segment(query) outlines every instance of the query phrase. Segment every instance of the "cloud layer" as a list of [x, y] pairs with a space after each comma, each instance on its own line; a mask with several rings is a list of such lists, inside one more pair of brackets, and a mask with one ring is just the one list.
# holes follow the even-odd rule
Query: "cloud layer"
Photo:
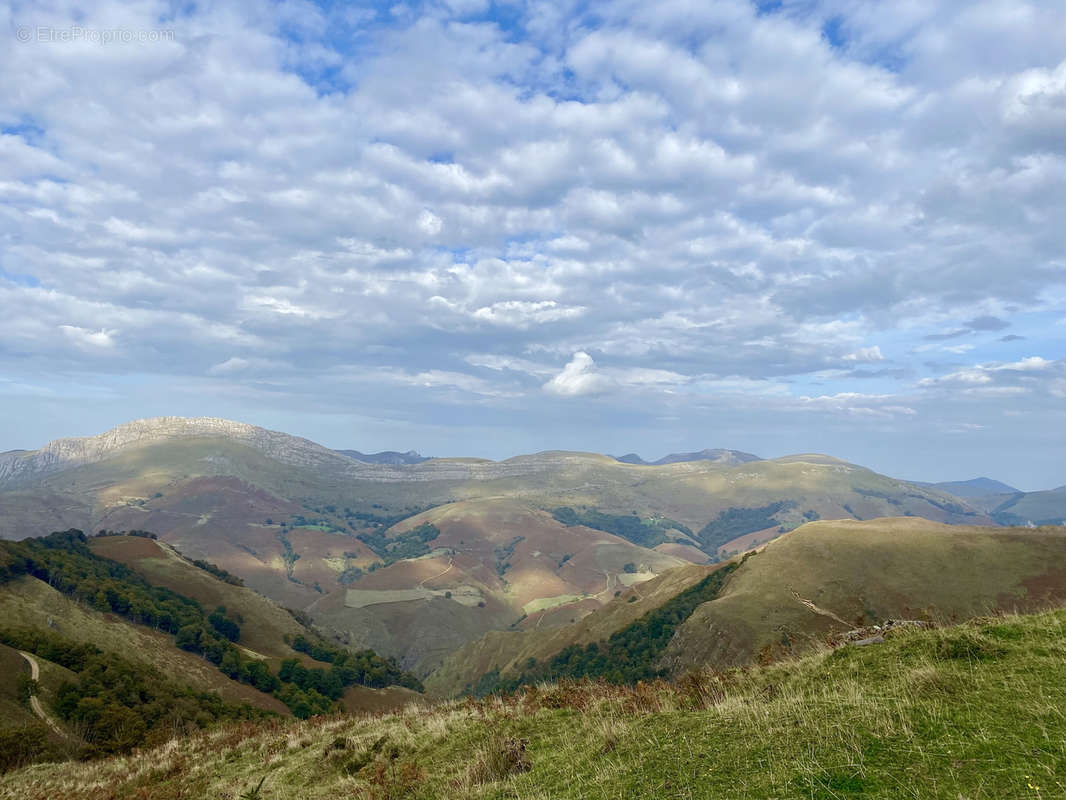
[[[20, 447], [154, 413], [218, 413], [293, 430], [339, 445], [502, 455], [542, 447], [659, 452], [723, 445], [769, 453], [818, 449], [920, 477], [961, 477], [976, 464], [1006, 480], [1041, 485], [1066, 481], [1049, 448], [1062, 446], [1062, 365], [1066, 310], [1066, 8], [1045, 3], [686, 2], [440, 3], [323, 7], [308, 3], [13, 3], [0, 10], [8, 45], [0, 50], [0, 270], [2, 442]], [[128, 43], [56, 38], [75, 29], [169, 33]]]

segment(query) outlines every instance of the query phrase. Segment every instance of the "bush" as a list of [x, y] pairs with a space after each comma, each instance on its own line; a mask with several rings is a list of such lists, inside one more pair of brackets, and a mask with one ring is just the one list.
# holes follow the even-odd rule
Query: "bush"
[[59, 745], [51, 738], [43, 725], [32, 724], [20, 727], [0, 730], [0, 774], [33, 763], [51, 760], [61, 760], [65, 755]]
[[528, 740], [507, 736], [500, 736], [493, 739], [487, 746], [483, 748], [469, 768], [468, 781], [475, 786], [502, 780], [512, 775], [528, 771], [533, 767], [527, 753]]

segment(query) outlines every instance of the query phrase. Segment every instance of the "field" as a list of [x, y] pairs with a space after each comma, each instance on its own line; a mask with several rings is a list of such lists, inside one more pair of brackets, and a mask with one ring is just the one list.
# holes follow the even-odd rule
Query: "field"
[[840, 800], [844, 798], [931, 798], [980, 800], [1062, 797], [1066, 789], [1066, 611], [990, 618], [939, 630], [899, 630], [882, 645], [843, 648], [770, 667], [722, 673], [693, 673], [675, 686], [655, 684], [628, 689], [582, 684], [542, 687], [511, 699], [455, 702], [383, 716], [318, 718], [302, 723], [283, 721], [237, 726], [170, 743], [154, 751], [88, 764], [37, 765], [0, 778], [0, 797], [24, 800], [210, 797], [311, 798], [552, 798], [627, 797]]

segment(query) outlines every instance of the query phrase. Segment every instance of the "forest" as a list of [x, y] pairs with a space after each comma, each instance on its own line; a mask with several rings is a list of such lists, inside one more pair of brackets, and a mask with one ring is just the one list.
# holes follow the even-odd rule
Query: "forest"
[[682, 523], [663, 517], [643, 519], [634, 514], [622, 515], [607, 514], [596, 509], [584, 509], [580, 511], [564, 506], [552, 510], [553, 518], [567, 526], [580, 525], [613, 534], [633, 543], [650, 549], [670, 539], [665, 532], [674, 529], [693, 537], [692, 531]]

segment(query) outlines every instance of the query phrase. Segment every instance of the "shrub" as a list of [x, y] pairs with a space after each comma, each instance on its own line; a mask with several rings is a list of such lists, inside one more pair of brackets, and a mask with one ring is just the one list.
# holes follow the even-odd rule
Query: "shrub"
[[528, 771], [533, 767], [527, 752], [528, 740], [507, 736], [498, 736], [491, 741], [480, 752], [477, 758], [469, 767], [468, 780], [472, 785], [480, 785], [502, 780], [512, 775]]

